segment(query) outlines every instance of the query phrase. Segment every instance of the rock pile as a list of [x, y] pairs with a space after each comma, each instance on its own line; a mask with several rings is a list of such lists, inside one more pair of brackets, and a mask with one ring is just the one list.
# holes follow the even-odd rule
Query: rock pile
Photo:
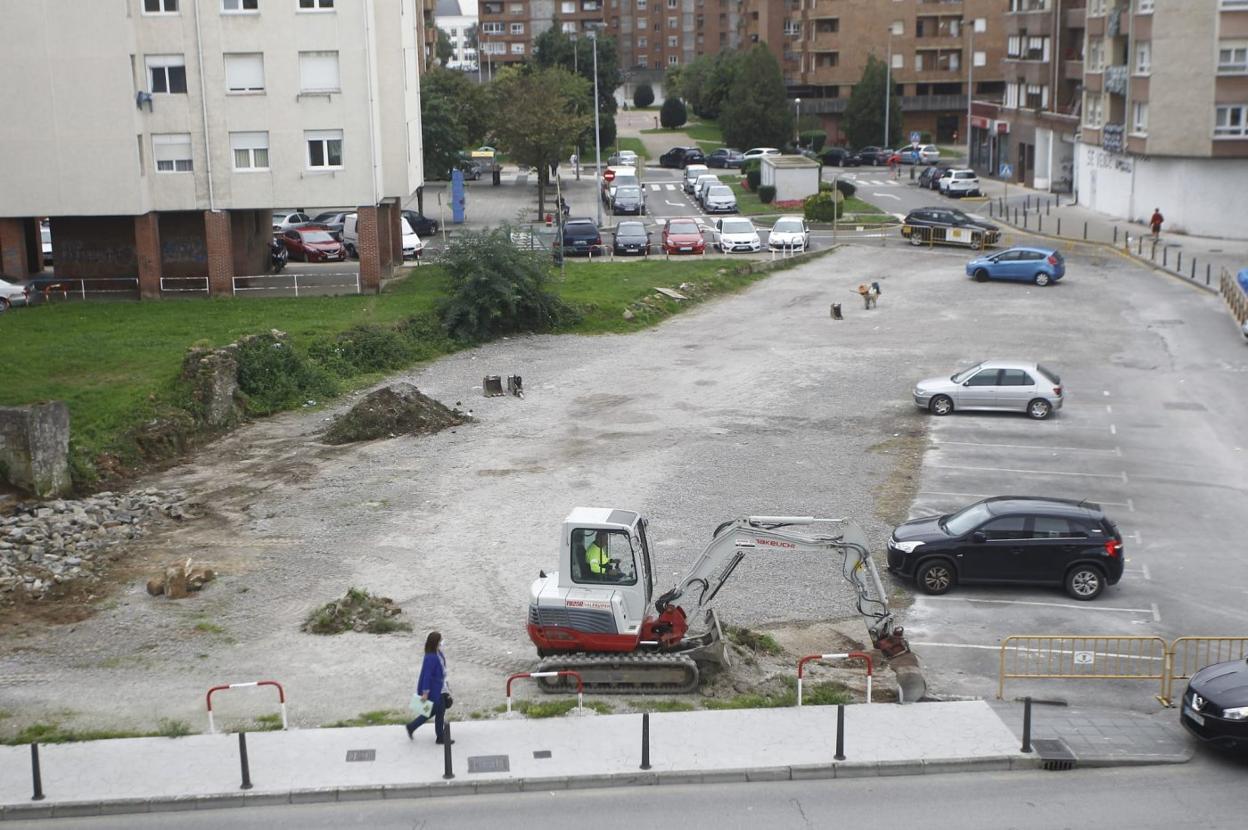
[[173, 564], [166, 567], [161, 575], [149, 579], [146, 584], [146, 591], [153, 596], [164, 595], [170, 599], [180, 599], [188, 597], [190, 593], [200, 591], [206, 583], [216, 578], [216, 572], [210, 568], [194, 565], [192, 558], [187, 558], [184, 563]]
[[162, 517], [178, 520], [194, 516], [183, 492], [146, 489], [127, 493], [104, 492], [83, 499], [20, 503], [6, 515], [0, 516], [0, 603], [9, 602], [22, 595], [38, 599], [46, 596], [57, 586], [78, 581], [90, 583], [98, 581], [107, 565], [121, 553], [125, 542], [142, 537], [152, 522]]
[[403, 610], [390, 598], [373, 595], [367, 590], [351, 587], [342, 599], [330, 602], [312, 612], [301, 627], [303, 631], [315, 634], [331, 635], [350, 631], [379, 634], [412, 630], [411, 623], [398, 619]]

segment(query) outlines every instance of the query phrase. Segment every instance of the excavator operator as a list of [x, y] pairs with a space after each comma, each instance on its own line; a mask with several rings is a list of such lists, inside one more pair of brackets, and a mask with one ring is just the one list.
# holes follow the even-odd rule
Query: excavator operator
[[618, 568], [607, 555], [607, 546], [608, 532], [599, 530], [595, 537], [595, 541], [586, 549], [586, 558], [590, 572], [599, 579], [613, 578], [618, 576]]

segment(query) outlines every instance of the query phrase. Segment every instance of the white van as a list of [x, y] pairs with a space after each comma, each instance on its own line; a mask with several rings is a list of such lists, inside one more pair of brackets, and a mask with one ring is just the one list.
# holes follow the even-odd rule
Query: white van
[[[402, 254], [404, 259], [414, 259], [423, 251], [424, 243], [412, 229], [406, 218], [400, 217], [400, 225], [402, 237]], [[342, 240], [346, 249], [348, 256], [358, 259], [358, 244], [357, 213], [350, 213], [345, 216], [343, 223]]]
[[684, 173], [683, 190], [687, 193], [693, 193], [696, 182], [699, 176], [709, 173], [709, 169], [707, 165], [703, 164], [691, 164], [686, 166]]

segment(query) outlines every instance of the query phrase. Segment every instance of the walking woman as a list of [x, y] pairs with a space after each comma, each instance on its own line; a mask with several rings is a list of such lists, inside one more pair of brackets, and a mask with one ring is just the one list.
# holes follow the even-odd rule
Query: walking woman
[[[446, 700], [446, 665], [445, 658], [440, 649], [442, 635], [435, 630], [429, 634], [426, 640], [422, 665], [417, 686], [417, 690], [421, 699], [431, 701], [433, 705], [432, 716], [435, 722], [436, 743], [440, 744], [444, 743], [444, 736]], [[410, 741], [415, 730], [430, 718], [423, 715], [406, 724], [406, 730]]]

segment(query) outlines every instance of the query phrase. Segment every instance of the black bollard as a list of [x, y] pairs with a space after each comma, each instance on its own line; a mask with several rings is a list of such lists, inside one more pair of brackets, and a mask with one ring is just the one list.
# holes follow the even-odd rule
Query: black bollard
[[1194, 281], [1195, 277], [1196, 268], [1197, 262], [1194, 256], [1191, 261], [1190, 274], [1189, 278]]
[[1168, 247], [1163, 246], [1163, 268], [1168, 267]]
[[830, 310], [831, 318], [835, 320], [843, 320], [841, 304], [837, 303], [833, 303]]
[[1061, 235], [1061, 219], [1060, 214], [1056, 221], [1056, 235], [1059, 236]]
[[1088, 224], [1086, 220], [1083, 225], [1083, 240], [1086, 241], [1088, 232]]
[[640, 769], [647, 770], [651, 769], [650, 758], [649, 721], [649, 713], [643, 713], [642, 728], [642, 756]]
[[32, 766], [33, 788], [34, 792], [32, 798], [33, 801], [44, 800], [45, 796], [42, 787], [41, 771], [40, 764], [38, 747], [38, 743], [31, 743], [31, 760]]
[[1211, 272], [1211, 263], [1207, 263], [1206, 270], [1206, 284], [1210, 286]]
[[253, 789], [253, 785], [250, 778], [249, 764], [247, 750], [245, 732], [240, 731], [238, 735], [242, 782], [240, 789], [247, 790]]
[[1024, 697], [1024, 710], [1023, 733], [1021, 751], [1024, 753], [1032, 753], [1031, 740], [1031, 713], [1032, 701], [1031, 697]]
[[842, 761], [846, 759], [844, 752], [844, 704], [838, 704], [837, 709], [837, 727], [835, 760]]
[[1182, 269], [1182, 251], [1180, 250], [1177, 255], [1176, 270], [1181, 273]]
[[451, 723], [449, 720], [445, 722], [443, 735], [444, 741], [444, 770], [443, 779], [452, 779], [455, 777], [453, 771], [452, 748]]
[[995, 205], [991, 200], [989, 203], [990, 219], [994, 216]]
[[1043, 215], [1037, 212], [1037, 218], [1038, 222], [1037, 233], [1043, 233]]
[[1137, 237], [1137, 256], [1142, 256], [1142, 247], [1143, 237]]
[[1118, 240], [1118, 230], [1117, 226], [1114, 226], [1113, 231], [1113, 244], [1116, 245]]

